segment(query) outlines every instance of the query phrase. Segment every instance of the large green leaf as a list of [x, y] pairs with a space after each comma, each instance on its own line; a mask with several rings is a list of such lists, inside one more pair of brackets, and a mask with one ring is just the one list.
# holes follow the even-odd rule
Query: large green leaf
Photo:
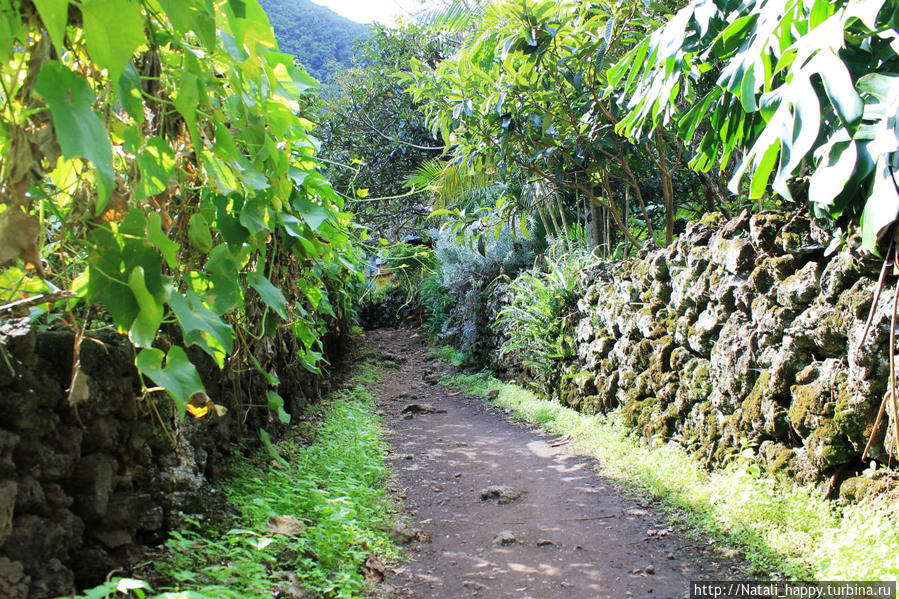
[[160, 215], [156, 212], [151, 212], [148, 216], [147, 236], [149, 241], [156, 246], [166, 261], [169, 267], [174, 270], [178, 267], [178, 252], [180, 248], [179, 244], [171, 240], [162, 230], [161, 224], [162, 220]]
[[201, 213], [196, 213], [191, 216], [189, 222], [189, 237], [193, 248], [198, 251], [205, 254], [211, 251], [213, 242], [212, 237], [208, 223]]
[[291, 420], [291, 415], [286, 412], [284, 408], [284, 399], [279, 394], [269, 389], [266, 393], [269, 408], [275, 411], [280, 422], [284, 424], [289, 424]]
[[107, 68], [113, 86], [117, 86], [121, 75], [136, 49], [146, 42], [144, 31], [145, 22], [140, 2], [136, 0], [84, 0], [80, 7], [83, 19], [84, 35], [88, 51], [92, 59], [102, 68]]
[[129, 287], [134, 295], [140, 310], [129, 331], [129, 338], [136, 347], [151, 348], [164, 315], [164, 308], [150, 292], [147, 287], [143, 267], [137, 266], [131, 272], [129, 276]]
[[117, 91], [120, 103], [129, 115], [136, 121], [141, 123], [145, 121], [144, 106], [142, 98], [141, 81], [140, 76], [133, 63], [130, 60], [126, 65], [119, 80]]
[[239, 279], [239, 267], [237, 261], [227, 245], [221, 244], [214, 247], [210, 253], [205, 268], [210, 277], [212, 285], [210, 296], [215, 312], [223, 314], [238, 306], [243, 301], [243, 294]]
[[[142, 349], [136, 359], [136, 365], [141, 372], [148, 377], [157, 385], [165, 389], [173, 398], [180, 417], [184, 417], [187, 404], [193, 394], [205, 391], [203, 383], [194, 365], [190, 362], [184, 349], [179, 346], [172, 346], [166, 355], [160, 349]], [[165, 358], [165, 364], [163, 368], [163, 358]]]
[[873, 184], [866, 202], [861, 220], [862, 230], [862, 247], [869, 251], [875, 252], [878, 244], [884, 234], [896, 221], [899, 216], [899, 195], [896, 188], [897, 182], [895, 181], [885, 158], [881, 157], [876, 166]]
[[233, 339], [234, 333], [232, 327], [226, 323], [214, 312], [205, 306], [201, 298], [192, 291], [188, 291], [186, 296], [179, 293], [173, 293], [168, 301], [182, 330], [185, 342], [189, 345], [197, 345], [215, 359], [220, 368], [224, 365], [224, 357], [233, 350]]
[[856, 128], [862, 120], [864, 108], [864, 103], [854, 87], [847, 66], [834, 53], [828, 50], [822, 50], [816, 57], [816, 65], [825, 87], [826, 92], [845, 127], [852, 129]]
[[50, 109], [57, 138], [64, 158], [80, 157], [89, 160], [97, 171], [98, 201], [97, 212], [102, 213], [113, 187], [114, 175], [112, 164], [112, 150], [109, 138], [102, 120], [92, 107], [96, 98], [87, 81], [58, 62], [53, 60], [44, 62], [35, 84], [35, 90], [47, 103]]
[[281, 290], [276, 287], [262, 274], [258, 272], [253, 272], [248, 274], [247, 279], [249, 284], [260, 296], [266, 305], [273, 309], [280, 316], [284, 319], [287, 320], [286, 305], [286, 300]]
[[34, 4], [43, 22], [58, 53], [62, 54], [65, 48], [65, 30], [68, 19], [68, 0], [34, 0]]
[[159, 136], [148, 139], [145, 148], [140, 151], [137, 159], [140, 172], [140, 180], [136, 192], [136, 198], [140, 199], [165, 192], [169, 181], [175, 176], [175, 156], [169, 144]]

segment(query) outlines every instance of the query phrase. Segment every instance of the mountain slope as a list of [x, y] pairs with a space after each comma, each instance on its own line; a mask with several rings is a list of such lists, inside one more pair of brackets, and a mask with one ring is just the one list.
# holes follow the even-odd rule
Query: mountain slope
[[369, 38], [369, 27], [341, 16], [329, 9], [315, 4], [309, 0], [259, 0], [267, 13], [275, 32], [281, 51], [294, 55], [315, 78], [325, 83], [331, 78], [332, 74], [349, 66], [356, 40]]

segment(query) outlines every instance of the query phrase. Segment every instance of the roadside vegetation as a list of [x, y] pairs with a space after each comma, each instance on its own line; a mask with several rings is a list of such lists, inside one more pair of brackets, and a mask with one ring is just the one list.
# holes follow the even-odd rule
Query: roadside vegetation
[[255, 454], [232, 461], [232, 475], [219, 485], [239, 514], [228, 530], [221, 530], [221, 523], [208, 520], [171, 534], [163, 555], [143, 579], [114, 579], [79, 596], [85, 599], [96, 599], [120, 596], [119, 590], [132, 590], [136, 595], [163, 599], [266, 598], [289, 592], [339, 598], [362, 597], [371, 587], [365, 576], [368, 568], [398, 559], [400, 554], [389, 534], [395, 524], [396, 512], [386, 486], [388, 472], [385, 462], [385, 445], [369, 388], [377, 375], [368, 364], [362, 364], [345, 389], [332, 393], [323, 403], [311, 407], [305, 418], [277, 443], [269, 441]]

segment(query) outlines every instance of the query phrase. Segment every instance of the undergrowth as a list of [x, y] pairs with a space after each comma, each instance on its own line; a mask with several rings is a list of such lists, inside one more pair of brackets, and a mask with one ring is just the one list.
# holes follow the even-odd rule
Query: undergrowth
[[709, 473], [681, 447], [672, 442], [653, 450], [631, 434], [611, 416], [589, 416], [540, 397], [516, 385], [504, 383], [484, 373], [472, 375], [458, 375], [443, 381], [444, 385], [481, 395], [497, 389], [496, 405], [513, 410], [517, 419], [536, 424], [553, 434], [570, 435], [573, 449], [597, 457], [601, 471], [631, 489], [650, 494], [664, 504], [673, 516], [701, 534], [710, 534], [740, 547], [758, 573], [782, 572], [794, 579], [841, 580], [897, 580], [899, 574], [899, 507], [882, 501], [842, 506], [823, 499], [812, 488], [796, 486], [788, 487], [762, 475], [746, 451], [722, 469]]
[[[157, 564], [154, 577], [167, 582], [154, 584], [164, 593], [155, 594], [144, 580], [116, 579], [84, 593], [85, 598], [121, 597], [121, 592], [129, 592], [138, 597], [157, 597], [161, 599], [266, 598], [278, 595], [293, 584], [325, 597], [343, 598], [364, 596], [368, 588], [362, 570], [367, 557], [374, 555], [387, 562], [399, 558], [399, 551], [388, 535], [396, 511], [384, 486], [388, 472], [384, 460], [385, 446], [379, 424], [373, 413], [373, 396], [365, 389], [375, 379], [372, 367], [365, 365], [351, 383], [352, 387], [332, 394], [326, 404], [315, 406], [304, 424], [294, 427], [286, 438], [253, 457], [232, 464], [234, 475], [220, 486], [241, 514], [235, 527], [222, 534], [200, 528], [173, 532], [167, 544], [169, 550], [163, 562]], [[305, 435], [315, 437], [310, 445], [302, 441]]]

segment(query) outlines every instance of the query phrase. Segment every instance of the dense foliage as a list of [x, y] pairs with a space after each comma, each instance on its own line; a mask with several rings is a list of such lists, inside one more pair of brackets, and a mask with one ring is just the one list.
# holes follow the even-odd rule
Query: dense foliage
[[322, 141], [322, 157], [328, 160], [328, 175], [336, 190], [343, 195], [360, 223], [368, 228], [372, 236], [397, 240], [421, 230], [430, 210], [420, 193], [408, 192], [404, 183], [422, 164], [440, 154], [444, 147], [431, 138], [420, 103], [415, 101], [395, 75], [406, 71], [411, 60], [419, 60], [436, 65], [443, 59], [447, 42], [438, 34], [411, 25], [400, 29], [373, 27], [371, 38], [361, 44], [350, 68], [335, 78], [332, 93], [324, 94], [321, 100], [321, 126], [315, 133]]
[[799, 200], [808, 198], [817, 217], [861, 216], [865, 246], [871, 250], [899, 215], [899, 200], [893, 172], [899, 164], [899, 139], [896, 132], [899, 103], [899, 51], [899, 3], [887, 0], [748, 2], [695, 0], [677, 13], [666, 25], [639, 43], [609, 73], [609, 85], [622, 88], [629, 97], [629, 113], [617, 130], [636, 138], [654, 131], [671, 130], [696, 145], [692, 166], [701, 170], [727, 166], [733, 154], [747, 150], [729, 185], [736, 194], [745, 174], [750, 173], [748, 189], [751, 198], [765, 196], [771, 176], [773, 190], [789, 200], [798, 192], [790, 186], [798, 181]]
[[[257, 1], [149, 0], [70, 2], [66, 0], [15, 1], [0, 8], [4, 34], [0, 38], [0, 148], [5, 156], [0, 181], [0, 292], [5, 303], [23, 299], [27, 317], [46, 323], [60, 321], [83, 330], [91, 323], [112, 321], [137, 347], [136, 365], [157, 387], [169, 391], [182, 415], [188, 408], [197, 416], [212, 408], [184, 347], [197, 345], [220, 366], [239, 370], [256, 367], [270, 383], [269, 402], [279, 408], [278, 377], [268, 364], [286, 335], [296, 342], [295, 364], [318, 372], [324, 333], [345, 325], [360, 281], [343, 202], [316, 168], [316, 141], [309, 135], [310, 123], [298, 114], [300, 98], [316, 84], [288, 55], [279, 52], [266, 15]], [[89, 391], [76, 363], [68, 401], [75, 406]]]
[[531, 269], [523, 271], [509, 284], [505, 292], [509, 294], [506, 308], [500, 312], [493, 326], [502, 334], [503, 343], [499, 350], [501, 356], [511, 357], [534, 373], [536, 387], [546, 396], [553, 396], [558, 388], [564, 365], [578, 352], [572, 333], [575, 327], [574, 319], [577, 313], [577, 302], [585, 293], [584, 280], [578, 275], [591, 258], [590, 254], [582, 252], [563, 252], [559, 245], [547, 256], [545, 269]]
[[369, 25], [361, 24], [341, 16], [329, 9], [307, 0], [260, 0], [272, 24], [281, 50], [294, 56], [308, 72], [321, 82], [328, 82], [336, 75], [351, 66], [356, 44], [368, 38], [370, 34]]
[[[657, 10], [646, 11], [631, 3], [576, 2], [572, 1], [493, 2], [479, 19], [477, 27], [456, 53], [436, 67], [415, 62], [409, 79], [416, 98], [426, 102], [430, 126], [450, 148], [452, 161], [466, 169], [485, 172], [511, 188], [485, 208], [481, 224], [514, 223], [519, 216], [537, 214], [547, 230], [552, 220], [579, 222], [587, 227], [593, 246], [605, 243], [610, 247], [618, 236], [637, 246], [648, 238], [667, 244], [674, 236], [675, 222], [685, 207], [698, 203], [700, 212], [709, 206], [698, 194], [699, 181], [685, 170], [684, 148], [665, 133], [630, 142], [613, 131], [621, 116], [615, 97], [606, 96], [606, 66], [656, 25]], [[527, 193], [527, 187], [539, 184], [540, 193]]]

